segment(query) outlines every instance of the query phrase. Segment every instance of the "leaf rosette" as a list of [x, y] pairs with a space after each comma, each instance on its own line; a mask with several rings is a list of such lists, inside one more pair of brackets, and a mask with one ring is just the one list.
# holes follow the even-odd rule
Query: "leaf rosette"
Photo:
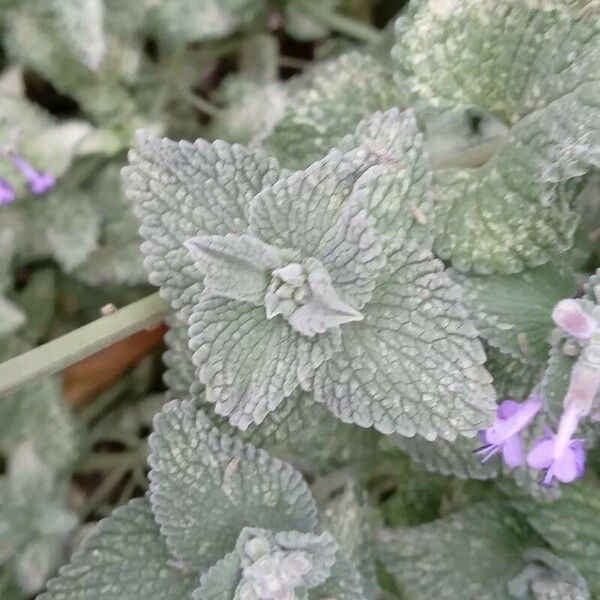
[[209, 144], [199, 139], [195, 144], [142, 137], [130, 156], [131, 166], [124, 171], [127, 193], [137, 206], [150, 278], [189, 322], [189, 335], [196, 373], [216, 411], [242, 430], [261, 421], [299, 387], [309, 392], [343, 421], [409, 436], [454, 439], [457, 434], [470, 435], [487, 422], [495, 403], [489, 377], [483, 366], [485, 355], [460, 300], [460, 292], [432, 254], [430, 174], [413, 114], [393, 109], [367, 119], [326, 156], [303, 171], [289, 173], [261, 153], [219, 141]]

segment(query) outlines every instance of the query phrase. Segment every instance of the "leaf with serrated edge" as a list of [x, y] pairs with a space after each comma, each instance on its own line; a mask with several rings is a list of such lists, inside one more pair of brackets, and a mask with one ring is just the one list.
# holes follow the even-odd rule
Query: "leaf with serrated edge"
[[173, 562], [168, 552], [147, 500], [135, 499], [125, 506], [119, 508], [108, 518], [100, 522], [97, 528], [83, 543], [81, 549], [74, 554], [71, 563], [61, 568], [59, 576], [48, 583], [48, 591], [40, 596], [38, 600], [137, 600], [144, 598], [151, 600], [187, 600], [190, 596], [196, 577]]
[[418, 434], [427, 439], [444, 438], [453, 441], [458, 433], [469, 436], [490, 422], [495, 405], [490, 376], [482, 366], [485, 356], [472, 326], [460, 301], [460, 292], [443, 270], [443, 266], [427, 251], [407, 242], [396, 240], [388, 245], [387, 264], [381, 274], [373, 299], [365, 309], [365, 321], [347, 325], [343, 330], [343, 349], [317, 370], [314, 383], [315, 399], [326, 404], [341, 421], [356, 423], [364, 427], [373, 426], [384, 434], [396, 432], [409, 437]]
[[406, 101], [403, 90], [393, 82], [391, 75], [374, 57], [357, 52], [351, 52], [325, 64], [317, 73], [307, 88], [300, 91], [264, 143], [267, 150], [277, 156], [284, 166], [295, 169], [304, 168], [326, 154], [345, 135], [351, 132], [363, 118], [379, 110], [384, 110], [397, 105], [405, 105]]
[[335, 564], [333, 565], [330, 577], [325, 583], [309, 591], [309, 600], [367, 600], [370, 596], [366, 596], [362, 588], [360, 575], [355, 565], [346, 557], [342, 551], [338, 551]]
[[542, 361], [546, 358], [549, 347], [550, 336], [554, 326], [552, 319], [552, 311], [559, 300], [569, 297], [577, 291], [574, 275], [566, 268], [550, 262], [543, 266], [527, 270], [517, 275], [495, 275], [489, 276], [467, 275], [458, 275], [457, 278], [462, 287], [464, 301], [480, 334], [491, 345], [498, 348], [503, 352], [530, 363]]
[[258, 239], [248, 235], [228, 234], [224, 236], [198, 236], [187, 241], [186, 246], [199, 270], [204, 276], [204, 283], [207, 294], [259, 304], [264, 298], [269, 281], [269, 273], [275, 269], [284, 266], [282, 255], [278, 249], [262, 242]]
[[505, 600], [508, 596], [507, 584], [525, 568], [526, 564], [522, 554], [529, 544], [541, 541], [504, 503], [480, 503], [444, 518], [414, 528], [382, 531], [379, 536], [379, 555], [386, 568], [410, 595], [415, 600], [474, 598], [489, 600]]
[[281, 173], [275, 160], [267, 158], [261, 153], [219, 141], [210, 144], [202, 139], [194, 143], [155, 138], [140, 134], [136, 147], [129, 154], [130, 166], [123, 170], [126, 194], [135, 205], [135, 211], [142, 223], [140, 231], [145, 241], [142, 245], [150, 282], [161, 287], [161, 292], [178, 309], [191, 302], [203, 288], [202, 279], [183, 243], [197, 235], [224, 235], [228, 233], [244, 233], [247, 227], [247, 207], [252, 197], [265, 187], [278, 179]]
[[315, 525], [316, 508], [312, 497], [299, 472], [262, 451], [219, 433], [204, 414], [193, 407], [191, 403], [174, 401], [166, 405], [154, 422], [155, 431], [150, 438], [151, 498], [155, 515], [171, 551], [177, 559], [187, 566], [197, 570], [207, 568], [233, 549], [241, 531], [245, 526], [262, 527], [283, 531], [287, 530], [312, 531]]
[[359, 575], [360, 585], [366, 597], [371, 598], [376, 598], [379, 592], [377, 580], [372, 534], [367, 496], [357, 491], [355, 483], [351, 482], [346, 487], [342, 493], [329, 502], [320, 521], [322, 528], [332, 533], [340, 546], [339, 561], [338, 569], [343, 569], [346, 561], [352, 565], [352, 572], [356, 565]]
[[[571, 246], [577, 216], [569, 209], [574, 191], [564, 189], [561, 183], [584, 174], [599, 164], [598, 147], [598, 73], [600, 28], [596, 20], [584, 17], [576, 5], [569, 6], [558, 0], [534, 0], [497, 3], [492, 0], [436, 0], [417, 7], [411, 27], [410, 19], [400, 18], [398, 42], [394, 54], [399, 70], [410, 78], [414, 92], [423, 99], [438, 105], [446, 103], [476, 104], [499, 115], [512, 128], [503, 148], [480, 169], [458, 170], [442, 173], [438, 176], [436, 227], [437, 231], [436, 252], [462, 271], [516, 273], [528, 266], [538, 266]], [[556, 52], [547, 52], [548, 40], [559, 40]], [[432, 38], [439, 51], [431, 54]]]
[[194, 307], [190, 321], [189, 336], [199, 380], [207, 385], [206, 399], [214, 404], [217, 413], [228, 417], [231, 423], [244, 430], [252, 423], [261, 423], [267, 414], [274, 409], [298, 387], [300, 381], [305, 381], [316, 368], [339, 348], [340, 333], [338, 329], [332, 329], [312, 339], [302, 335], [277, 319], [267, 320], [264, 307], [216, 297], [204, 296]]
[[537, 532], [546, 540], [557, 555], [571, 562], [586, 579], [594, 596], [600, 593], [600, 573], [598, 569], [600, 558], [600, 530], [597, 517], [600, 510], [600, 497], [598, 486], [593, 482], [582, 482], [562, 487], [560, 498], [552, 502], [538, 502], [525, 498], [515, 498], [511, 501]]
[[428, 471], [448, 475], [452, 475], [461, 479], [479, 479], [483, 480], [494, 478], [498, 472], [498, 463], [493, 460], [485, 463], [473, 452], [478, 445], [477, 440], [470, 438], [458, 438], [452, 442], [442, 439], [438, 439], [432, 442], [426, 440], [418, 436], [410, 438], [393, 434], [391, 441], [403, 450], [416, 462], [423, 465]]

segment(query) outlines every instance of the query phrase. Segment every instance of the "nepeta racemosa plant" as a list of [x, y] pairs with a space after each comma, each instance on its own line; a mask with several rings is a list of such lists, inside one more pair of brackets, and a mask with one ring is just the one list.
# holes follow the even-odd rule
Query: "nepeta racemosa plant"
[[150, 499], [136, 499], [121, 508], [85, 541], [82, 548], [39, 600], [55, 600], [71, 598], [124, 599], [144, 597], [162, 599], [193, 598], [197, 600], [322, 600], [333, 598], [340, 600], [364, 600], [361, 575], [331, 533], [319, 528], [315, 502], [301, 474], [290, 466], [270, 456], [265, 452], [219, 432], [204, 413], [189, 402], [172, 401], [155, 418], [155, 430], [150, 439]]
[[324, 158], [303, 171], [288, 173], [263, 154], [221, 142], [188, 144], [141, 137], [125, 175], [128, 192], [141, 219], [150, 278], [189, 322], [190, 345], [199, 380], [206, 386], [206, 399], [241, 430], [261, 421], [299, 387], [311, 392], [316, 401], [324, 404], [341, 420], [391, 433], [453, 439], [459, 434], [471, 435], [488, 420], [494, 397], [489, 376], [480, 364], [486, 359], [459, 299], [459, 291], [431, 253], [429, 174], [413, 115], [392, 110], [367, 119]]

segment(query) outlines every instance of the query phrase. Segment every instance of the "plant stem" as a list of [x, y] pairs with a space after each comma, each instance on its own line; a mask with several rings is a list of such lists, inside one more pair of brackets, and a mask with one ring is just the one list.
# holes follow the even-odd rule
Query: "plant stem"
[[327, 27], [332, 30], [364, 43], [369, 44], [377, 43], [380, 38], [380, 34], [379, 30], [368, 24], [356, 20], [336, 12], [331, 11], [319, 4], [310, 0], [301, 0], [298, 5], [314, 20], [322, 25]]
[[36, 378], [58, 372], [67, 366], [77, 362], [105, 348], [110, 345], [159, 322], [171, 312], [170, 305], [156, 293], [133, 303], [107, 316], [102, 317], [93, 322], [12, 359], [0, 364], [0, 394], [8, 392], [19, 386]]

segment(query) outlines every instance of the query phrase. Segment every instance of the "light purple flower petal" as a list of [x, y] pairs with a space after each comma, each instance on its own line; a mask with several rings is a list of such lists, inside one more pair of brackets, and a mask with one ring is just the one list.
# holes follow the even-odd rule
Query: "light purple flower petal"
[[16, 197], [15, 192], [13, 188], [9, 182], [2, 178], [0, 178], [0, 205], [4, 205], [9, 204], [14, 201]]
[[552, 317], [557, 326], [569, 334], [580, 339], [586, 339], [590, 337], [599, 326], [594, 319], [584, 311], [580, 303], [574, 299], [566, 299], [557, 303], [552, 313]]
[[14, 167], [20, 171], [27, 181], [31, 192], [36, 195], [40, 195], [45, 193], [55, 186], [55, 178], [50, 174], [37, 171], [33, 166], [17, 153], [14, 152], [10, 154], [10, 159]]
[[508, 419], [519, 411], [521, 404], [513, 400], [508, 399], [499, 404], [497, 408], [496, 414], [499, 419], [504, 420]]
[[553, 438], [542, 438], [536, 442], [528, 454], [527, 458], [527, 462], [530, 467], [536, 469], [546, 469], [552, 464], [555, 441]]
[[523, 447], [521, 438], [519, 434], [517, 434], [507, 439], [502, 446], [502, 453], [504, 462], [508, 467], [513, 468], [520, 466], [523, 462]]
[[579, 477], [579, 472], [575, 450], [567, 448], [563, 454], [553, 462], [551, 469], [552, 475], [562, 483], [570, 483]]
[[586, 454], [585, 450], [584, 441], [580, 439], [576, 439], [571, 444], [571, 449], [573, 450], [575, 457], [578, 474], [577, 478], [581, 478], [584, 475], [586, 462]]

